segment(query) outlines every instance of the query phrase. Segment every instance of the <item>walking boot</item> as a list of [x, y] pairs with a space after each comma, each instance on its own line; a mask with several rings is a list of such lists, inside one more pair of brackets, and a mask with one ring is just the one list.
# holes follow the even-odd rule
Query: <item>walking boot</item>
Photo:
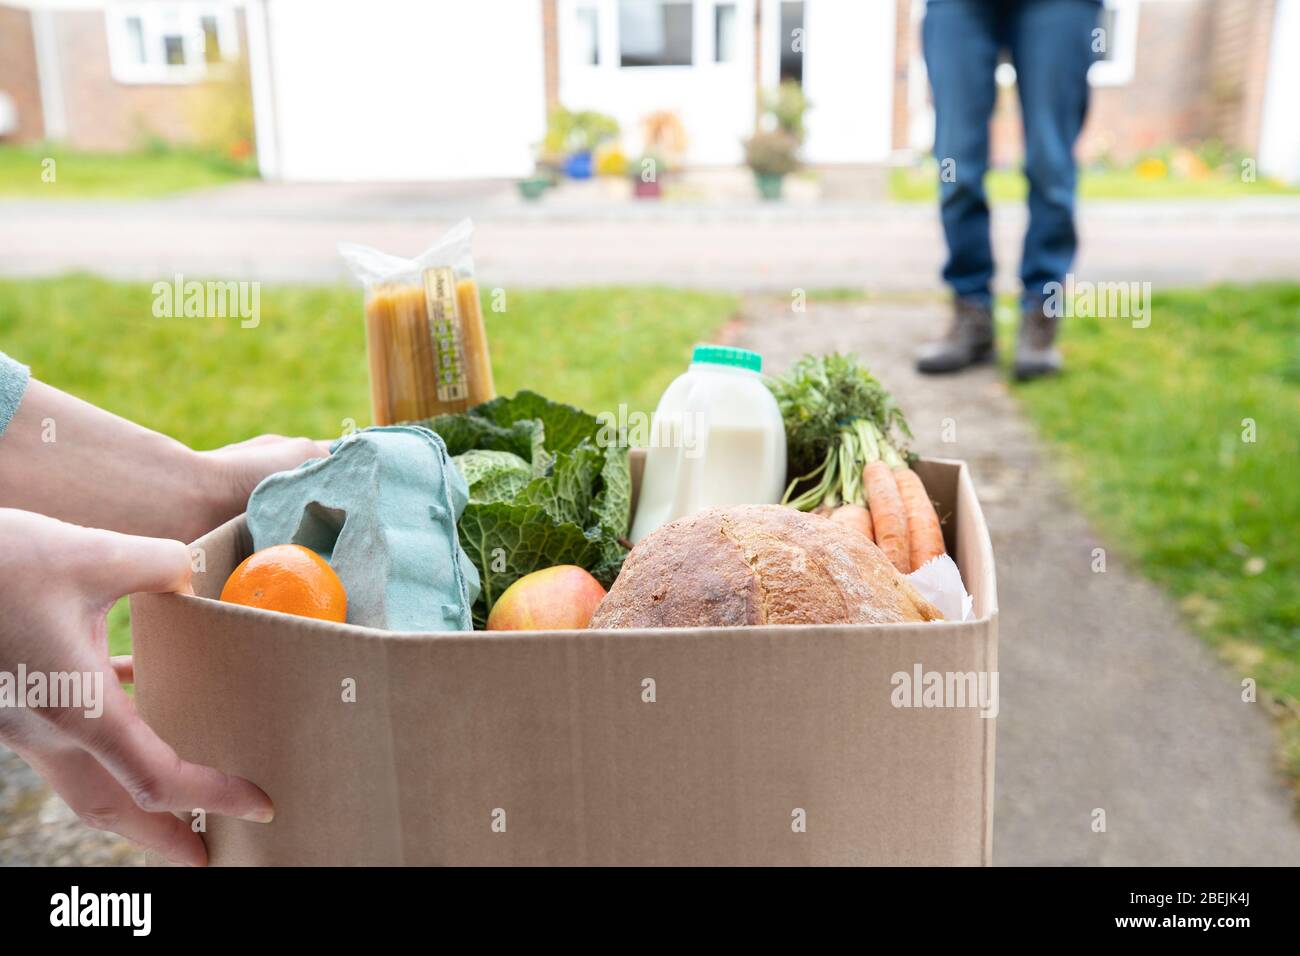
[[919, 372], [927, 374], [956, 372], [979, 363], [990, 361], [994, 358], [994, 328], [991, 307], [968, 299], [956, 298], [954, 302], [953, 323], [942, 339], [925, 344], [917, 354], [916, 367]]
[[1060, 317], [1047, 314], [1044, 300], [1038, 299], [1026, 304], [1022, 312], [1013, 367], [1014, 377], [1020, 382], [1060, 372], [1062, 366], [1062, 356], [1054, 345], [1060, 322]]

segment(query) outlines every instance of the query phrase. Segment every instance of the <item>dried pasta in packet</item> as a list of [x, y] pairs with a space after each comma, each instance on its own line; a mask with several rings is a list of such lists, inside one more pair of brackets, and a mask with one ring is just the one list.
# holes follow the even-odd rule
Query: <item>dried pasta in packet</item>
[[363, 245], [341, 242], [339, 252], [365, 289], [365, 315], [373, 423], [380, 426], [422, 420], [439, 414], [461, 412], [495, 397], [490, 357], [471, 251], [472, 223], [468, 218], [452, 228], [433, 245], [414, 259], [400, 258]]

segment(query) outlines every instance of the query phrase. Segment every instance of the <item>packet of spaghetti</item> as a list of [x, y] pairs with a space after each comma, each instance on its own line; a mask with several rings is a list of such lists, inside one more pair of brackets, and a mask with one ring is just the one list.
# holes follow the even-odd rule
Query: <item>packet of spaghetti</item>
[[439, 414], [461, 412], [495, 397], [489, 352], [471, 251], [472, 223], [466, 218], [414, 259], [399, 258], [366, 246], [342, 242], [338, 248], [343, 259], [365, 288], [365, 314], [373, 424], [386, 425], [422, 420]]

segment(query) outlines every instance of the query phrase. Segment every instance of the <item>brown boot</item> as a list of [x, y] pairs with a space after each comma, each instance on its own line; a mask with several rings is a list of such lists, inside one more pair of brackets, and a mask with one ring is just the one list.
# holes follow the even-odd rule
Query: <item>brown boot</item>
[[1058, 373], [1062, 367], [1062, 357], [1054, 344], [1059, 329], [1060, 317], [1047, 314], [1044, 300], [1037, 299], [1025, 304], [1022, 314], [1013, 368], [1013, 375], [1019, 382]]
[[959, 298], [954, 300], [954, 311], [952, 324], [943, 338], [926, 344], [917, 354], [916, 367], [920, 373], [933, 374], [955, 372], [976, 364], [993, 360], [994, 354], [994, 326], [991, 308], [972, 300]]

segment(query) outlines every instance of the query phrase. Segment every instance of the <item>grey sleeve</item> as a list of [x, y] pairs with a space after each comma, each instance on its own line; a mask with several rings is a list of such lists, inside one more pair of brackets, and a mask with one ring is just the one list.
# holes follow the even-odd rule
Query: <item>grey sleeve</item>
[[4, 354], [0, 352], [0, 436], [5, 431], [21, 402], [30, 379], [30, 372], [27, 366], [15, 361]]

